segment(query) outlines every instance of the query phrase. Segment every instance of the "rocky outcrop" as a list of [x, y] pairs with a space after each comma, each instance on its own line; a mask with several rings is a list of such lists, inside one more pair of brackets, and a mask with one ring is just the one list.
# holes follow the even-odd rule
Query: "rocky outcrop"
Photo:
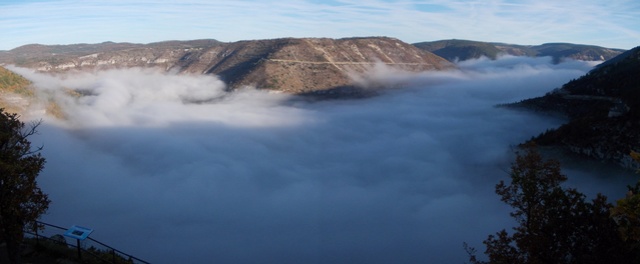
[[259, 88], [298, 94], [320, 94], [336, 92], [351, 93], [358, 90], [357, 84], [353, 82], [352, 76], [364, 73], [378, 63], [396, 69], [415, 72], [451, 68], [452, 64], [440, 57], [393, 38], [379, 37], [363, 38], [330, 39], [322, 38], [308, 38], [302, 39], [290, 38], [223, 43], [213, 40], [203, 40], [182, 42], [176, 41], [147, 44], [105, 43], [92, 45], [84, 44], [61, 46], [28, 45], [0, 54], [0, 63], [13, 64], [46, 72], [62, 72], [72, 70], [85, 70], [139, 67], [155, 67], [171, 72], [186, 74], [217, 74], [231, 89], [249, 85]]

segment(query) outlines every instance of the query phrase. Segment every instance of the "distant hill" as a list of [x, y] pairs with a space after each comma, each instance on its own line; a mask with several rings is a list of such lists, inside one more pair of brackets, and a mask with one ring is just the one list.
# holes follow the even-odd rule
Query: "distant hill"
[[624, 50], [617, 49], [613, 49], [590, 45], [585, 45], [566, 43], [548, 43], [531, 47], [537, 52], [536, 56], [552, 56], [556, 62], [564, 58], [569, 58], [577, 60], [590, 61], [605, 61], [617, 56], [624, 52]]
[[605, 61], [621, 54], [625, 50], [605, 48], [597, 46], [566, 43], [549, 43], [533, 46], [516, 45], [512, 44], [483, 42], [466, 40], [454, 40], [442, 40], [430, 42], [423, 42], [412, 44], [417, 47], [440, 56], [450, 61], [474, 59], [484, 56], [491, 59], [496, 59], [497, 55], [504, 54], [518, 56], [525, 56], [536, 57], [549, 56], [553, 58], [556, 63], [565, 58], [588, 61]]
[[551, 112], [564, 114], [570, 118], [569, 122], [557, 129], [546, 132], [535, 138], [536, 142], [543, 145], [552, 145], [563, 146], [572, 151], [596, 159], [615, 162], [627, 167], [634, 165], [628, 154], [631, 150], [640, 151], [640, 47], [636, 47], [602, 64], [578, 79], [570, 81], [561, 87], [541, 97], [530, 99], [511, 105], [515, 107], [523, 107], [542, 112]]
[[452, 62], [457, 60], [461, 61], [478, 58], [484, 56], [495, 60], [499, 54], [503, 53], [503, 51], [499, 49], [494, 45], [490, 43], [466, 40], [457, 40], [453, 39], [451, 40], [443, 40], [431, 42], [427, 42], [415, 43], [414, 46], [424, 50], [432, 52]]
[[438, 70], [454, 67], [451, 63], [438, 56], [393, 38], [380, 37], [338, 39], [312, 38], [297, 39], [293, 38], [243, 41], [227, 43], [212, 40], [174, 41], [146, 44], [114, 43], [63, 45], [50, 46], [40, 45], [27, 45], [0, 54], [0, 63], [12, 64], [45, 72], [63, 72], [71, 69], [78, 70], [141, 67], [153, 67], [172, 72], [195, 74], [214, 74], [220, 76], [232, 89], [248, 85], [253, 85], [261, 89], [268, 89], [297, 94], [330, 95], [357, 95], [360, 91], [349, 75], [361, 73], [379, 63], [392, 68], [413, 71]]
[[38, 64], [45, 65], [44, 61], [54, 65], [67, 59], [98, 53], [125, 51], [128, 50], [138, 50], [148, 48], [160, 50], [165, 49], [189, 49], [213, 46], [222, 42], [210, 39], [202, 39], [204, 40], [180, 41], [169, 41], [145, 44], [105, 42], [96, 44], [51, 45], [31, 44], [22, 46], [9, 51], [0, 52], [0, 62], [15, 64], [19, 66], [32, 66]]

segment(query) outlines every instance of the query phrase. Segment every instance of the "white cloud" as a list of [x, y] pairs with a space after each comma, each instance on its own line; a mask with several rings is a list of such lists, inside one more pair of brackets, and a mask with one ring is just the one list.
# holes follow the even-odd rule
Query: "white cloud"
[[[92, 237], [154, 263], [200, 263], [214, 261], [220, 263], [449, 263], [464, 262], [466, 256], [460, 245], [465, 241], [479, 246], [486, 235], [511, 225], [507, 209], [493, 192], [494, 183], [504, 178], [512, 157], [510, 146], [561, 122], [530, 114], [493, 107], [497, 103], [511, 102], [543, 93], [586, 72], [591, 67], [579, 62], [552, 65], [546, 58], [528, 59], [506, 57], [496, 61], [481, 60], [465, 62], [457, 72], [432, 72], [404, 77], [405, 88], [383, 92], [380, 96], [361, 100], [344, 100], [309, 103], [290, 96], [249, 91], [226, 93], [219, 81], [211, 76], [175, 76], [140, 70], [122, 70], [72, 76], [59, 80], [22, 71], [39, 86], [46, 84], [51, 92], [63, 87], [87, 89], [95, 95], [89, 100], [68, 98], [63, 105], [69, 112], [70, 120], [63, 122], [46, 120], [33, 144], [43, 143], [47, 164], [38, 181], [53, 202], [44, 221], [64, 226], [76, 224], [95, 228]], [[612, 184], [579, 171], [585, 180], [576, 182], [584, 189], [624, 194], [625, 184]], [[183, 97], [194, 92], [203, 96], [197, 99], [220, 98], [203, 104], [184, 103]]]

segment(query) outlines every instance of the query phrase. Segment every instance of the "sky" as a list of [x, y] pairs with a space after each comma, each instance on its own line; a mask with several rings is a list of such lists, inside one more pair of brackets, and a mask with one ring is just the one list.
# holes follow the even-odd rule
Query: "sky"
[[3, 35], [0, 45], [0, 50], [7, 50], [31, 43], [49, 44], [100, 43], [105, 41], [145, 43], [169, 40], [214, 39], [225, 42], [286, 37], [327, 37], [332, 38], [374, 36], [394, 37], [409, 43], [447, 39], [463, 39], [531, 45], [553, 42], [565, 42], [596, 45], [612, 48], [629, 49], [640, 45], [640, 2], [636, 0], [573, 0], [562, 1], [550, 0], [494, 0], [490, 1], [444, 0], [421, 1], [403, 0], [267, 0], [263, 1], [251, 0], [182, 0], [178, 1], [122, 0], [101, 1], [97, 0], [0, 0], [0, 31]]
[[[31, 143], [44, 146], [42, 154], [48, 161], [37, 182], [53, 202], [41, 221], [65, 227], [78, 225], [94, 229], [90, 237], [152, 263], [460, 263], [468, 260], [461, 243], [466, 242], [483, 252], [482, 242], [489, 235], [513, 225], [508, 207], [501, 203], [493, 188], [501, 180], [506, 180], [515, 145], [547, 129], [559, 126], [564, 120], [494, 106], [540, 95], [591, 70], [594, 63], [568, 60], [554, 65], [550, 58], [506, 57], [494, 61], [482, 59], [460, 62], [457, 69], [401, 74], [380, 64], [358, 78], [398, 88], [379, 91], [380, 95], [365, 99], [310, 102], [291, 95], [270, 93], [248, 88], [228, 93], [223, 82], [213, 75], [177, 75], [151, 69], [125, 69], [94, 72], [71, 72], [56, 76], [10, 67], [34, 82], [42, 99], [56, 101], [67, 118], [61, 121], [47, 116]], [[637, 179], [631, 173], [584, 166], [584, 161], [562, 163], [570, 179], [567, 185], [592, 196], [601, 191], [614, 200], [624, 195], [627, 185]], [[68, 94], [68, 89], [82, 90], [85, 96], [79, 98]]]

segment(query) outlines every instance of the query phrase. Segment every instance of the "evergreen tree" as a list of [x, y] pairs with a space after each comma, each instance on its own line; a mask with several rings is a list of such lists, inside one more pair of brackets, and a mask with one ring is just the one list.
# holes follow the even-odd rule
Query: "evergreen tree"
[[[503, 181], [496, 185], [496, 193], [501, 196], [501, 200], [515, 209], [509, 214], [518, 222], [511, 235], [505, 229], [488, 237], [484, 242], [489, 263], [529, 264], [548, 263], [634, 263], [633, 254], [616, 233], [616, 224], [610, 216], [611, 205], [606, 201], [606, 197], [599, 195], [591, 202], [586, 201], [585, 195], [572, 188], [564, 188], [560, 185], [568, 178], [561, 171], [559, 162], [554, 160], [544, 160], [533, 146], [526, 146], [523, 154], [518, 153], [516, 160], [512, 165], [510, 175], [511, 180], [508, 184]], [[467, 248], [472, 263], [484, 263], [477, 260], [473, 248]]]
[[24, 226], [31, 226], [48, 208], [50, 201], [37, 185], [36, 178], [43, 168], [45, 160], [39, 153], [41, 148], [32, 149], [28, 137], [36, 133], [36, 129], [41, 122], [32, 123], [26, 128], [24, 123], [19, 120], [17, 114], [7, 113], [0, 107], [0, 241], [5, 241], [10, 261], [14, 263], [20, 263], [20, 249], [24, 236]]
[[[618, 231], [621, 238], [629, 244], [630, 250], [637, 252], [640, 252], [640, 182], [640, 181], [634, 186], [628, 186], [629, 190], [624, 198], [618, 200], [615, 207], [611, 211], [611, 215], [618, 225]], [[635, 152], [631, 152], [631, 156], [635, 161], [640, 162], [640, 153]], [[640, 262], [640, 253], [635, 255], [639, 264]]]

